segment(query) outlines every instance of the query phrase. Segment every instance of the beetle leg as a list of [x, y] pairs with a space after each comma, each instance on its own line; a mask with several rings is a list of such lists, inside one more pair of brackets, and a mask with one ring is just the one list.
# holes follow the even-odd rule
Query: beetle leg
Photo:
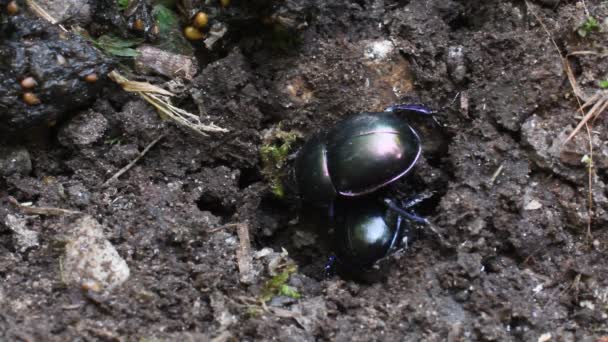
[[402, 228], [403, 220], [401, 216], [397, 214], [397, 218], [396, 229], [392, 239], [391, 244], [389, 248], [389, 251], [396, 250], [399, 246], [398, 238], [400, 237]]
[[410, 111], [425, 115], [432, 115], [437, 113], [437, 111], [435, 111], [423, 105], [417, 104], [396, 104], [398, 105], [393, 105], [388, 107], [384, 110], [385, 112], [404, 111]]
[[387, 207], [410, 220], [415, 222], [425, 224], [429, 224], [429, 221], [425, 218], [420, 217], [416, 215], [405, 210], [394, 203], [389, 199], [384, 199], [384, 203], [388, 206]]
[[324, 267], [324, 273], [325, 277], [329, 278], [335, 274], [335, 269], [336, 257], [335, 255], [331, 255], [328, 259], [328, 260]]

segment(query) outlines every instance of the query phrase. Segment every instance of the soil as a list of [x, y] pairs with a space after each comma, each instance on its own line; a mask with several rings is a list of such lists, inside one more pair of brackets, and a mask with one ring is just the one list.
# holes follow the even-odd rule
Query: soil
[[[43, 131], [31, 129], [2, 144], [0, 190], [0, 341], [126, 341], [325, 340], [346, 341], [395, 340], [598, 341], [608, 337], [607, 190], [608, 151], [605, 113], [567, 144], [562, 143], [582, 118], [560, 54], [566, 59], [583, 93], [603, 94], [598, 82], [607, 78], [606, 42], [608, 37], [608, 5], [601, 1], [549, 1], [361, 0], [357, 1], [284, 1], [286, 13], [297, 12], [297, 44], [277, 47], [259, 41], [267, 32], [250, 24], [237, 26], [210, 58], [198, 53], [201, 73], [182, 87], [179, 105], [230, 131], [204, 138], [162, 119], [144, 100], [106, 84], [90, 108], [76, 108], [78, 114]], [[259, 151], [272, 130], [297, 131], [305, 137], [361, 111], [379, 111], [394, 103], [423, 103], [437, 109], [437, 125], [428, 118], [410, 118], [424, 139], [423, 156], [412, 173], [389, 190], [404, 194], [433, 193], [418, 210], [432, 222], [435, 231], [420, 226], [418, 241], [387, 259], [380, 280], [365, 282], [339, 277], [324, 278], [323, 266], [332, 250], [319, 212], [274, 198], [263, 176]], [[91, 216], [103, 226], [103, 234], [130, 268], [130, 278], [118, 287], [102, 290], [89, 284], [69, 285], [62, 276], [64, 246], [75, 222], [67, 215], [25, 215], [8, 197], [37, 206], [76, 210]], [[278, 264], [294, 260], [299, 268], [287, 281], [302, 297], [276, 295], [263, 306], [257, 303]], [[232, 223], [245, 224], [251, 241], [250, 273], [242, 275], [242, 236]], [[160, 135], [164, 137], [133, 167], [111, 184], [102, 185]], [[9, 218], [19, 218], [38, 239], [31, 240], [11, 226]], [[580, 34], [588, 15], [598, 19], [598, 27]], [[585, 156], [593, 158], [591, 179]], [[594, 200], [591, 211], [588, 200], [590, 190]]]

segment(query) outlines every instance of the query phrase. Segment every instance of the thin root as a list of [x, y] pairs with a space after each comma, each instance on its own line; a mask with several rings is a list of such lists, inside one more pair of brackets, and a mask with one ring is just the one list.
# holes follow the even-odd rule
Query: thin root
[[131, 162], [121, 169], [105, 182], [101, 186], [104, 187], [108, 185], [117, 179], [123, 174], [125, 173], [135, 165], [150, 149], [164, 137], [164, 135], [161, 135], [153, 141], [134, 159]]

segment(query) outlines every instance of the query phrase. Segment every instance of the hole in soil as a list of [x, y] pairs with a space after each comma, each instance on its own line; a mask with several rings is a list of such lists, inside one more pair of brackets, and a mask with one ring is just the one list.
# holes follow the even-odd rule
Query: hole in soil
[[203, 193], [196, 202], [198, 208], [202, 211], [209, 211], [214, 215], [220, 217], [227, 218], [231, 216], [235, 213], [236, 209], [233, 205], [227, 205], [223, 204], [221, 199], [214, 198], [213, 196], [208, 196]]
[[515, 316], [517, 317], [512, 317], [508, 327], [510, 327], [513, 334], [514, 335], [520, 337], [522, 339], [526, 332], [528, 332], [531, 328], [531, 326], [528, 320], [524, 317], [519, 317]]
[[403, 7], [407, 5], [412, 1], [409, 0], [394, 0], [386, 2], [386, 6], [389, 8], [392, 8]]
[[471, 23], [469, 19], [462, 13], [461, 13], [456, 16], [450, 20], [449, 19], [448, 24], [452, 30], [467, 29], [472, 27]]
[[238, 181], [238, 186], [240, 189], [244, 189], [251, 185], [252, 184], [263, 180], [262, 176], [259, 169], [257, 168], [243, 168], [245, 169], [240, 169], [240, 175]]
[[[322, 280], [324, 277], [324, 267], [331, 253], [331, 244], [330, 223], [325, 214], [321, 209], [307, 206], [301, 208], [298, 212], [291, 215], [285, 215], [290, 212], [284, 203], [276, 205], [277, 200], [264, 200], [260, 207], [270, 215], [282, 215], [284, 219], [278, 230], [271, 236], [261, 240], [262, 244], [277, 250], [284, 248], [289, 252], [289, 256], [297, 263], [300, 272], [316, 280]], [[292, 219], [292, 224], [287, 223], [288, 219]], [[281, 205], [285, 208], [281, 210]]]
[[364, 0], [355, 0], [354, 2], [358, 4], [360, 7], [361, 5], [361, 8], [365, 10], [366, 8], [366, 4]]

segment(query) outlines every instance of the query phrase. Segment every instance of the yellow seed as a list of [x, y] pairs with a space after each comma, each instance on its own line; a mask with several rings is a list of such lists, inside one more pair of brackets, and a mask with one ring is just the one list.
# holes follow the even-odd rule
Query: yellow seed
[[29, 105], [34, 106], [32, 105], [37, 105], [41, 103], [40, 99], [33, 93], [29, 92], [25, 92], [22, 96], [24, 102]]
[[29, 76], [21, 80], [20, 84], [23, 89], [33, 89], [37, 84], [36, 80], [33, 77]]
[[230, 5], [230, 0], [220, 0], [220, 3], [222, 7], [226, 7]]
[[19, 7], [16, 1], [11, 1], [7, 4], [6, 9], [8, 14], [11, 15], [16, 15], [19, 11]]
[[139, 19], [136, 19], [133, 24], [133, 29], [140, 31], [143, 31], [145, 29], [145, 25], [143, 20]]
[[188, 26], [184, 28], [184, 34], [187, 39], [192, 40], [199, 40], [204, 38], [205, 37], [204, 33], [194, 27], [190, 26]]
[[96, 73], [92, 73], [87, 75], [84, 77], [85, 82], [90, 83], [95, 83], [98, 79], [98, 75]]
[[207, 26], [208, 22], [208, 15], [204, 12], [198, 12], [195, 16], [193, 21], [193, 25], [198, 28], [203, 28]]

